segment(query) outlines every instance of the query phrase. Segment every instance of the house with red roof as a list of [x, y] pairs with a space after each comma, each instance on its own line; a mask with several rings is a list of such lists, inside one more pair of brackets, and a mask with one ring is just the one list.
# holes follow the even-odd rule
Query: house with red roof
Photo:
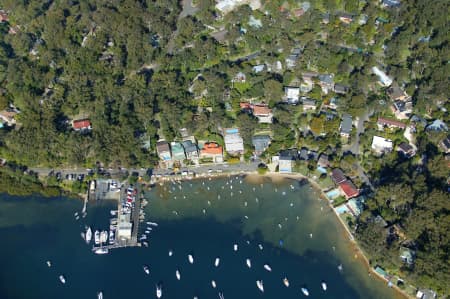
[[253, 105], [253, 115], [258, 118], [260, 124], [261, 123], [272, 123], [273, 118], [272, 109], [269, 108], [268, 105], [264, 104], [257, 104]]
[[201, 149], [200, 153], [200, 157], [201, 159], [205, 159], [209, 158], [212, 159], [213, 163], [222, 163], [223, 161], [223, 147], [218, 144], [215, 142], [206, 142]]
[[345, 180], [347, 181], [344, 181], [339, 184], [339, 188], [342, 194], [348, 199], [355, 197], [359, 195], [359, 191], [356, 187], [350, 180]]
[[82, 119], [78, 120], [73, 120], [72, 122], [72, 126], [75, 131], [87, 130], [91, 130], [92, 128], [91, 123], [89, 119]]

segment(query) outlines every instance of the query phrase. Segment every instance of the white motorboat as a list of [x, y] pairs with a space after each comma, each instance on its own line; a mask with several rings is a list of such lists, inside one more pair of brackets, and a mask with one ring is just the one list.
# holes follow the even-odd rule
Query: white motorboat
[[215, 288], [217, 287], [215, 286], [217, 286], [215, 281], [213, 279], [211, 282], [212, 287]]
[[234, 244], [233, 249], [234, 251], [238, 251], [238, 245], [236, 244]]
[[94, 241], [96, 245], [100, 244], [100, 233], [97, 229], [94, 234]]
[[109, 235], [109, 244], [114, 244], [115, 240], [115, 235], [113, 230], [110, 230]]
[[149, 225], [157, 227], [159, 225], [157, 223], [153, 222], [146, 222], [147, 225]]
[[95, 254], [108, 254], [109, 252], [108, 248], [102, 248], [104, 247], [100, 248], [99, 248], [95, 250]]
[[176, 273], [176, 277], [178, 281], [179, 280], [181, 279], [181, 275], [179, 270], [177, 268], [175, 275]]
[[258, 280], [257, 279], [256, 284], [258, 288], [261, 292], [265, 292], [264, 291], [263, 281], [262, 280]]
[[85, 237], [86, 243], [88, 243], [89, 244], [92, 238], [92, 231], [90, 227], [89, 226], [86, 232]]
[[162, 289], [161, 285], [156, 285], [156, 294], [157, 298], [161, 298], [162, 296]]
[[306, 296], [309, 296], [309, 292], [307, 288], [306, 287], [302, 287], [301, 289], [302, 293]]
[[97, 298], [99, 299], [103, 299], [103, 295], [102, 291], [101, 291], [97, 293]]
[[150, 274], [150, 271], [148, 266], [146, 265], [144, 265], [143, 268], [144, 272], [148, 275]]
[[171, 250], [170, 249], [168, 255], [171, 256], [173, 255], [173, 251]]
[[284, 277], [283, 280], [284, 285], [287, 287], [289, 287], [289, 281], [287, 277]]
[[110, 214], [113, 216], [117, 215], [118, 211], [116, 210], [110, 210]]
[[251, 268], [251, 261], [248, 257], [246, 260], [246, 265], [247, 263], [248, 268]]
[[149, 234], [151, 232], [149, 230], [145, 230], [145, 234]]
[[61, 283], [65, 284], [66, 282], [66, 280], [64, 276], [63, 275], [59, 275], [59, 279], [61, 282]]
[[326, 291], [327, 289], [327, 285], [325, 281], [322, 281], [321, 284], [323, 290]]
[[46, 261], [47, 266], [50, 267], [51, 267], [51, 262], [50, 261]]
[[343, 267], [342, 264], [339, 264], [338, 266], [338, 270], [342, 272], [343, 271]]
[[189, 263], [193, 264], [194, 262], [193, 256], [190, 254], [189, 253], [188, 258]]
[[216, 258], [214, 263], [215, 267], [218, 267], [220, 263], [220, 258], [218, 257]]
[[219, 299], [224, 299], [224, 296], [222, 292], [219, 292]]
[[259, 249], [262, 250], [263, 250], [263, 248], [262, 244], [258, 244]]
[[264, 264], [264, 269], [265, 269], [270, 272], [272, 271], [271, 267], [267, 264]]
[[108, 232], [105, 230], [103, 230], [100, 234], [100, 242], [102, 243], [106, 243], [108, 240]]
[[148, 242], [143, 241], [142, 243], [144, 247], [148, 247], [149, 246]]

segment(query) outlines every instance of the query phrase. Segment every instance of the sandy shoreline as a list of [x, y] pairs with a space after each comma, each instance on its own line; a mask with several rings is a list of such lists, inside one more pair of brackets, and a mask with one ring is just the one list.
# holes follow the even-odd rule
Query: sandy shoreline
[[[325, 200], [344, 229], [350, 242], [351, 249], [353, 250], [354, 257], [359, 259], [365, 265], [369, 275], [374, 274], [374, 277], [387, 283], [386, 279], [375, 271], [370, 265], [368, 258], [365, 255], [361, 248], [357, 243], [353, 235], [347, 225], [337, 213], [321, 188], [315, 181], [301, 174], [283, 174], [270, 172], [261, 175], [256, 172], [235, 172], [209, 173], [199, 174], [194, 177], [161, 177], [152, 183], [162, 185], [166, 182], [170, 182], [177, 181], [177, 182], [208, 179], [209, 180], [220, 178], [224, 178], [232, 176], [243, 176], [247, 182], [255, 184], [263, 183], [268, 179], [273, 183], [280, 183], [286, 179], [290, 179], [300, 181], [306, 181], [318, 192], [319, 198]], [[396, 292], [395, 298], [415, 298], [409, 295], [394, 284], [392, 287]]]
[[[288, 174], [272, 173], [268, 173], [264, 175], [253, 174], [249, 174], [248, 178], [250, 182], [254, 180], [256, 181], [261, 178], [265, 178], [269, 178], [275, 183], [284, 179], [307, 180], [309, 184], [313, 186], [319, 193], [321, 199], [325, 199], [332, 210], [334, 214], [345, 230], [349, 239], [352, 248], [354, 252], [354, 257], [359, 259], [363, 262], [365, 266], [368, 271], [369, 275], [374, 274], [376, 278], [381, 280], [387, 283], [388, 281], [371, 267], [368, 259], [355, 239], [353, 235], [349, 229], [347, 225], [338, 214], [329, 201], [323, 191], [317, 183], [311, 179], [303, 175], [299, 174]], [[416, 298], [413, 296], [411, 296], [398, 287], [397, 285], [393, 284], [392, 288], [396, 291], [396, 297], [403, 298]], [[260, 178], [255, 178], [252, 176], [259, 176]]]

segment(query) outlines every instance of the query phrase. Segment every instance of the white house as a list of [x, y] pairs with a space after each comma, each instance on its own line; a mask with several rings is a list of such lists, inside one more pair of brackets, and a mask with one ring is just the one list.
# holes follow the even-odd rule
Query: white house
[[296, 87], [285, 87], [285, 100], [290, 104], [296, 104], [299, 102], [300, 88]]
[[239, 129], [237, 128], [228, 128], [230, 129], [225, 129], [224, 134], [225, 148], [226, 152], [227, 152], [231, 154], [243, 154], [244, 152], [244, 146], [242, 137], [240, 136]]
[[393, 149], [393, 144], [392, 140], [386, 139], [382, 137], [378, 136], [374, 136], [371, 148], [377, 153], [380, 154], [388, 152], [391, 152]]
[[372, 69], [373, 73], [378, 76], [380, 84], [386, 87], [389, 87], [393, 82], [393, 80], [387, 76], [387, 74], [377, 68], [379, 67], [374, 66]]

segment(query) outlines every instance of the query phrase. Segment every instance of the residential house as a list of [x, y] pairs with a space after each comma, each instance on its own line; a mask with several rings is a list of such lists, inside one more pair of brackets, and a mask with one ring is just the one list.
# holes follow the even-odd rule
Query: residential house
[[303, 149], [302, 147], [298, 153], [298, 156], [299, 160], [305, 160], [305, 161], [309, 160], [309, 154], [308, 156], [309, 150], [307, 148], [303, 147]]
[[285, 87], [285, 101], [289, 104], [295, 105], [298, 104], [299, 100], [300, 90], [298, 87]]
[[282, 173], [292, 173], [292, 171], [294, 164], [298, 157], [298, 153], [296, 149], [288, 149], [290, 150], [286, 150], [280, 151], [279, 156], [279, 172]]
[[304, 81], [300, 83], [300, 91], [303, 93], [308, 93], [313, 89], [314, 85], [312, 82], [306, 81]]
[[368, 20], [369, 20], [369, 16], [365, 14], [364, 14], [360, 15], [360, 16], [358, 20], [358, 24], [362, 26], [362, 25], [366, 25]]
[[170, 143], [172, 155], [172, 159], [178, 161], [182, 161], [187, 158], [186, 157], [182, 144], [178, 142], [172, 142]]
[[318, 166], [325, 168], [329, 167], [330, 165], [329, 159], [328, 155], [322, 153], [319, 157], [318, 164], [317, 162]]
[[338, 97], [332, 97], [330, 100], [329, 104], [327, 106], [331, 109], [336, 110], [338, 108], [338, 104], [339, 100]]
[[389, 87], [393, 82], [393, 80], [387, 76], [387, 74], [380, 70], [378, 67], [374, 66], [372, 69], [373, 73], [378, 76], [380, 84], [385, 87]]
[[0, 23], [7, 22], [8, 22], [9, 18], [7, 13], [3, 10], [0, 10]]
[[270, 136], [268, 135], [256, 135], [252, 137], [252, 143], [255, 149], [255, 155], [259, 156], [260, 155], [269, 147], [271, 140]]
[[300, 91], [303, 93], [307, 93], [311, 91], [313, 89], [314, 85], [314, 81], [313, 79], [318, 76], [318, 74], [314, 72], [303, 72], [302, 75], [303, 81], [300, 85]]
[[232, 82], [237, 83], [245, 83], [246, 81], [246, 75], [244, 73], [240, 72], [235, 75], [235, 76], [232, 80]]
[[393, 82], [392, 86], [391, 87], [387, 89], [387, 93], [391, 100], [396, 101], [407, 101], [409, 97], [406, 93], [406, 92], [402, 90], [396, 82]]
[[299, 47], [295, 47], [291, 52], [289, 56], [285, 59], [286, 67], [289, 69], [294, 68], [298, 59], [300, 56], [301, 52], [301, 48]]
[[378, 118], [377, 123], [378, 129], [381, 130], [382, 130], [387, 127], [391, 129], [400, 129], [404, 130], [406, 128], [406, 124], [403, 123], [395, 120], [384, 118]]
[[401, 247], [400, 250], [400, 258], [403, 263], [409, 266], [411, 266], [414, 264], [414, 260], [415, 252], [409, 248]]
[[353, 20], [353, 16], [347, 13], [343, 13], [339, 18], [340, 21], [346, 24], [350, 24]]
[[314, 72], [307, 71], [302, 73], [302, 77], [303, 81], [304, 81], [311, 84], [312, 86], [314, 83], [314, 78], [318, 76], [318, 73]]
[[393, 144], [392, 140], [383, 138], [384, 137], [377, 136], [373, 136], [373, 141], [371, 147], [376, 153], [381, 154], [389, 152], [391, 152], [393, 148]]
[[311, 111], [309, 110], [315, 111], [317, 107], [316, 102], [315, 100], [307, 98], [303, 98], [302, 101], [303, 111]]
[[75, 131], [91, 130], [92, 128], [91, 123], [89, 119], [81, 119], [79, 120], [73, 120], [72, 122], [72, 126]]
[[252, 112], [252, 104], [251, 104], [247, 102], [240, 102], [240, 107], [241, 111], [246, 113], [251, 114]]
[[259, 64], [261, 65], [257, 65], [252, 67], [252, 71], [255, 73], [259, 73], [263, 71], [264, 71], [265, 67], [265, 64]]
[[442, 140], [439, 144], [439, 146], [442, 150], [444, 153], [449, 154], [450, 152], [450, 136], [448, 136]]
[[340, 125], [340, 135], [343, 137], [349, 138], [352, 130], [352, 116], [348, 114], [344, 114]]
[[359, 195], [359, 191], [353, 183], [353, 182], [349, 180], [342, 181], [344, 182], [339, 183], [339, 188], [342, 194], [343, 195], [344, 195], [346, 199], [349, 199], [355, 197]]
[[413, 146], [405, 142], [401, 142], [397, 147], [397, 151], [404, 155], [404, 156], [409, 158], [415, 155], [415, 150]]
[[412, 107], [412, 101], [406, 101], [408, 102], [400, 101], [395, 101], [391, 107], [391, 109], [395, 115], [397, 119], [404, 120], [409, 118], [412, 112], [413, 105]]
[[427, 131], [432, 131], [441, 132], [448, 131], [448, 127], [446, 123], [438, 119], [436, 119], [429, 125], [426, 128]]
[[186, 139], [189, 135], [189, 133], [187, 129], [188, 128], [182, 128], [178, 130], [180, 131], [178, 132], [182, 135], [181, 136], [183, 139], [183, 141], [185, 137]]
[[299, 17], [301, 17], [305, 12], [306, 11], [302, 8], [298, 8], [293, 10], [293, 15], [298, 18]]
[[357, 217], [361, 214], [364, 209], [365, 196], [359, 196], [357, 197], [351, 198], [346, 204], [347, 208], [348, 206], [349, 211], [353, 216]]
[[264, 104], [257, 104], [253, 105], [253, 115], [258, 118], [260, 124], [261, 123], [272, 123], [273, 118], [272, 109], [269, 108], [268, 105]]
[[262, 4], [258, 1], [248, 0], [217, 0], [215, 5], [216, 9], [220, 11], [221, 13], [225, 14], [231, 11], [237, 7], [241, 5], [248, 4], [252, 10], [259, 9], [261, 5]]
[[17, 112], [12, 109], [7, 109], [0, 111], [0, 119], [5, 123], [10, 126], [16, 124], [15, 116], [17, 115]]
[[160, 159], [160, 160], [165, 161], [170, 161], [172, 158], [170, 147], [168, 142], [163, 140], [159, 141], [158, 141], [156, 145], [157, 152]]
[[334, 87], [334, 92], [338, 94], [345, 94], [347, 93], [349, 89], [348, 86], [346, 86], [342, 84], [335, 84]]
[[245, 153], [244, 152], [244, 145], [242, 137], [240, 136], [239, 129], [237, 128], [229, 128], [224, 130], [224, 134], [225, 148], [226, 152], [232, 155], [241, 154]]
[[416, 294], [416, 298], [419, 299], [433, 299], [437, 298], [437, 294], [433, 290], [427, 289], [419, 289]]
[[341, 169], [337, 168], [336, 168], [332, 170], [331, 174], [331, 178], [336, 185], [337, 185], [347, 180], [346, 176], [345, 175]]
[[400, 0], [381, 0], [381, 4], [383, 7], [390, 8], [399, 7], [400, 5]]
[[332, 74], [322, 74], [318, 76], [319, 82], [320, 87], [321, 85], [322, 91], [326, 94], [328, 94], [328, 92], [333, 90], [334, 88], [334, 75]]
[[187, 159], [194, 160], [198, 160], [199, 156], [198, 148], [197, 145], [190, 140], [186, 140], [182, 142], [182, 145], [184, 149], [186, 156]]
[[200, 152], [200, 158], [203, 159], [212, 159], [213, 163], [222, 163], [223, 161], [223, 147], [218, 144], [214, 142], [208, 142], [203, 145], [203, 146]]

